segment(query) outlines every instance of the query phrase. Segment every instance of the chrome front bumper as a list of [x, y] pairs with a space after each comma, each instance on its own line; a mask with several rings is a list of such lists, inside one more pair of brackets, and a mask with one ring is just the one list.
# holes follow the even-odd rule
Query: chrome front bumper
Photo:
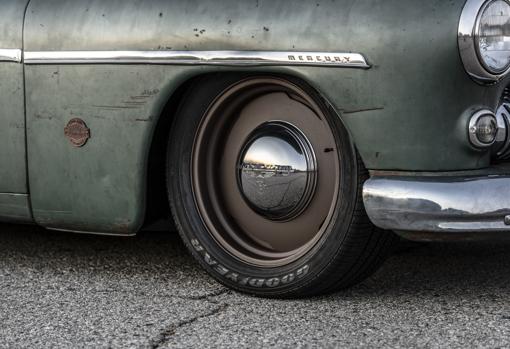
[[510, 175], [450, 176], [381, 176], [375, 175], [364, 184], [364, 203], [369, 217], [374, 224], [383, 229], [406, 232], [435, 233], [456, 233], [464, 232], [473, 233], [510, 232]]

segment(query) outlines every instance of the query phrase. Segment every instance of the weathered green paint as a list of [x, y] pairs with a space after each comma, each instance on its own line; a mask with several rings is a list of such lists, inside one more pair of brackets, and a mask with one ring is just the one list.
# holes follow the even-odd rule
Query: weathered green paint
[[[23, 67], [20, 63], [8, 62], [0, 62], [0, 193], [27, 193], [25, 150], [25, 126], [23, 80]], [[2, 1], [0, 5], [0, 48], [7, 49], [22, 49], [22, 37], [23, 19], [26, 1]], [[0, 211], [1, 220], [4, 212]]]
[[[55, 228], [103, 232], [129, 233], [137, 229], [142, 223], [145, 205], [145, 173], [147, 165], [148, 148], [153, 128], [165, 100], [158, 98], [167, 83], [159, 67], [130, 67], [124, 71], [108, 66], [64, 66], [58, 67], [46, 66], [38, 67], [26, 66], [29, 171], [38, 175], [30, 176], [31, 198], [34, 216], [38, 224]], [[91, 130], [91, 138], [83, 148], [75, 148], [64, 136], [63, 131], [67, 122], [74, 117], [82, 118]]]
[[[467, 110], [482, 105], [495, 108], [504, 83], [489, 88], [473, 83], [464, 71], [457, 47], [457, 26], [464, 0], [443, 1], [355, 0], [324, 1], [248, 0], [199, 1], [127, 0], [99, 1], [32, 0], [27, 12], [24, 41], [26, 51], [93, 50], [231, 50], [352, 51], [364, 54], [372, 66], [369, 70], [299, 67], [250, 68], [163, 66], [157, 65], [112, 65], [26, 66], [28, 149], [31, 200], [35, 219], [39, 224], [56, 228], [90, 231], [128, 233], [136, 231], [143, 222], [147, 157], [153, 131], [165, 103], [178, 86], [191, 77], [210, 72], [245, 71], [290, 74], [306, 80], [321, 92], [334, 107], [347, 126], [368, 168], [379, 170], [437, 171], [442, 170], [466, 170], [486, 167], [489, 163], [489, 155], [469, 148], [466, 129]], [[64, 125], [73, 117], [84, 118], [93, 136], [84, 148], [73, 148], [63, 136]]]
[[27, 193], [25, 141], [25, 124], [23, 86], [23, 65], [16, 63], [0, 62], [0, 168], [0, 193], [4, 192], [13, 193]]
[[21, 223], [27, 223], [32, 222], [32, 217], [30, 209], [29, 200], [28, 194], [0, 194], [0, 213], [2, 222]]
[[[25, 124], [23, 67], [20, 63], [12, 62], [0, 62], [0, 221], [15, 222], [31, 222], [32, 219], [29, 206], [26, 169]], [[22, 49], [23, 43], [23, 21], [25, 9], [28, 0], [21, 0], [17, 1], [0, 1], [0, 49]]]
[[[331, 1], [287, 1], [283, 0], [223, 1], [96, 1], [32, 0], [27, 20], [26, 51], [85, 50], [245, 50], [350, 51], [364, 53], [374, 68], [367, 71], [343, 69], [298, 69], [299, 73], [326, 95], [341, 114], [353, 135], [367, 166], [371, 168], [422, 170], [444, 170], [485, 167], [488, 163], [487, 156], [471, 150], [467, 144], [465, 134], [454, 135], [461, 114], [472, 105], [496, 105], [498, 87], [488, 88], [476, 84], [466, 74], [460, 60], [457, 44], [457, 28], [464, 0], [444, 1], [353, 0]], [[112, 67], [112, 71], [121, 70], [128, 73], [132, 67]], [[183, 68], [167, 67], [173, 74]]]

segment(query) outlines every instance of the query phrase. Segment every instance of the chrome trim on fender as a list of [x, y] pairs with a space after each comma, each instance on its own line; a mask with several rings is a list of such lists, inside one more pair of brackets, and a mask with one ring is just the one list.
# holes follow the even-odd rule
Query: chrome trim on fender
[[505, 217], [510, 215], [510, 175], [487, 175], [475, 177], [452, 177], [374, 176], [365, 183], [363, 193], [364, 204], [369, 217], [374, 224], [383, 229], [408, 232], [423, 232], [446, 233], [467, 232], [482, 233], [510, 231], [510, 227], [505, 222]]
[[18, 49], [0, 49], [0, 62], [10, 62], [21, 63], [22, 59], [22, 50]]
[[24, 53], [24, 63], [29, 64], [148, 64], [202, 65], [225, 65], [248, 66], [293, 65], [300, 65], [330, 67], [361, 68], [366, 69], [370, 67], [362, 54], [355, 53], [311, 52], [257, 51], [29, 51]]
[[510, 67], [498, 74], [492, 73], [485, 68], [478, 54], [477, 43], [479, 35], [479, 20], [484, 10], [493, 0], [467, 0], [462, 12], [459, 24], [458, 35], [458, 44], [462, 60], [467, 73], [477, 81], [484, 83], [496, 83], [510, 72]]

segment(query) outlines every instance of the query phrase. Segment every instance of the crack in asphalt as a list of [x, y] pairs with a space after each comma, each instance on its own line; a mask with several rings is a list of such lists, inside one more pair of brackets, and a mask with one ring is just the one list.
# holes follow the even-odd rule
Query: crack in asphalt
[[179, 328], [190, 325], [199, 320], [205, 318], [211, 317], [219, 314], [225, 311], [230, 304], [224, 303], [208, 312], [189, 319], [183, 320], [177, 323], [178, 324], [173, 324], [160, 333], [157, 338], [151, 341], [150, 348], [155, 349], [159, 348], [163, 345], [169, 342], [169, 341]]
[[204, 314], [199, 315], [188, 319], [180, 321], [176, 324], [171, 325], [159, 333], [159, 335], [154, 339], [150, 341], [150, 348], [154, 349], [159, 348], [163, 345], [167, 343], [179, 328], [190, 325], [199, 320], [205, 318], [211, 317], [219, 314], [225, 311], [229, 304], [227, 303], [220, 303], [213, 298], [223, 295], [231, 293], [232, 291], [228, 289], [221, 289], [214, 292], [211, 292], [204, 295], [196, 296], [173, 296], [176, 298], [187, 300], [203, 300], [209, 303], [214, 304], [220, 304], [210, 311]]

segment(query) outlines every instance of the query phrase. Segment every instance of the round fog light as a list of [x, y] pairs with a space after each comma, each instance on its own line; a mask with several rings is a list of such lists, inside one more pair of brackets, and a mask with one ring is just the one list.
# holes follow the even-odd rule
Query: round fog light
[[498, 130], [497, 120], [494, 113], [488, 110], [482, 110], [472, 115], [469, 125], [469, 137], [472, 145], [478, 148], [485, 148], [489, 147], [495, 143]]

